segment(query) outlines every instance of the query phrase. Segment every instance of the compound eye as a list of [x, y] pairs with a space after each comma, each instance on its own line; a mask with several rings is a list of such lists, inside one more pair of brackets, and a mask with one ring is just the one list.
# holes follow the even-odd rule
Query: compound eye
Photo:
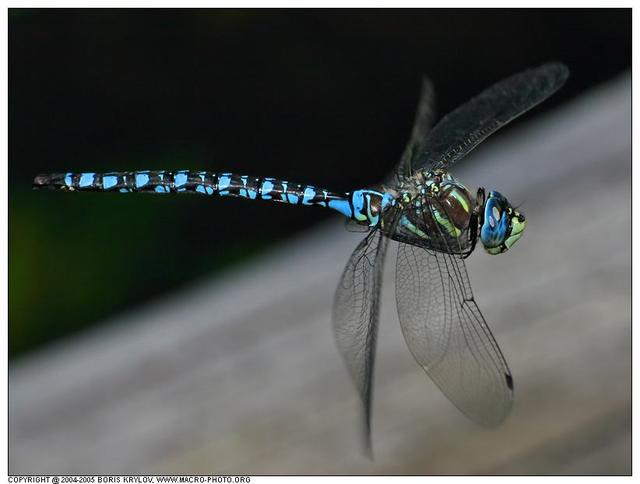
[[492, 213], [493, 217], [496, 221], [496, 222], [501, 219], [499, 218], [501, 217], [499, 209], [495, 206], [494, 206], [492, 210]]

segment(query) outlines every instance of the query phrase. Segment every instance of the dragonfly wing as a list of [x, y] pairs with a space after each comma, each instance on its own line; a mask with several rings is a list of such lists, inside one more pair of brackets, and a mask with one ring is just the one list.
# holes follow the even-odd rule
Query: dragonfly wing
[[513, 396], [513, 380], [509, 369], [500, 349], [474, 299], [463, 258], [459, 254], [434, 251], [400, 242], [398, 252], [396, 275], [396, 293], [397, 307], [402, 330], [408, 347], [416, 360], [454, 405], [472, 420], [485, 425], [496, 425], [506, 418], [511, 408]]
[[441, 119], [432, 130], [419, 151], [412, 160], [412, 169], [440, 168], [453, 163], [465, 156], [486, 138], [505, 125], [546, 99], [563, 85], [569, 74], [568, 68], [560, 63], [547, 63], [537, 68], [524, 71], [499, 82], [485, 90]]
[[360, 395], [364, 409], [364, 435], [366, 448], [370, 450], [370, 423], [373, 375], [379, 314], [379, 299], [384, 259], [388, 241], [379, 230], [374, 230], [362, 240], [350, 257], [338, 285], [334, 299], [333, 322], [337, 346], [344, 359]]
[[426, 138], [435, 120], [435, 91], [432, 81], [424, 75], [422, 82], [420, 97], [411, 134], [400, 161], [396, 169], [396, 173], [404, 177], [410, 177], [412, 173], [411, 170], [411, 161], [419, 152], [422, 144]]
[[365, 233], [370, 231], [372, 229], [367, 225], [363, 225], [359, 223], [352, 219], [345, 218], [345, 229], [350, 232], [361, 233]]

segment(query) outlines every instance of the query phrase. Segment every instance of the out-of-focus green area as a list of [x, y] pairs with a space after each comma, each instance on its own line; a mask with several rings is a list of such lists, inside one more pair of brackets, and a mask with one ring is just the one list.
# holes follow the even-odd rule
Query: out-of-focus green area
[[[194, 279], [221, 271], [241, 260], [246, 260], [275, 241], [273, 237], [258, 233], [248, 236], [228, 234], [229, 243], [210, 251], [190, 247], [185, 235], [197, 246], [207, 245], [205, 240], [196, 241], [197, 231], [186, 229], [190, 205], [204, 200], [162, 200], [142, 195], [122, 196], [107, 194], [72, 194], [52, 192], [35, 192], [24, 190], [12, 190], [9, 239], [11, 258], [9, 275], [10, 295], [9, 318], [11, 335], [9, 352], [14, 356], [42, 343], [58, 338], [85, 326], [87, 321], [96, 321], [108, 314], [116, 314], [127, 307], [160, 295], [170, 288], [177, 288]], [[203, 220], [199, 223], [215, 223], [212, 210], [211, 220]], [[221, 238], [226, 236], [221, 226]]]

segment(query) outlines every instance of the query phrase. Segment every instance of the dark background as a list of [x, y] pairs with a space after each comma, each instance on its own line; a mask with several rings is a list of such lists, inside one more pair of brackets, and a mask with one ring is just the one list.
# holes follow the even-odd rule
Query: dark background
[[631, 10], [288, 11], [284, 10], [9, 10], [9, 294], [10, 356], [19, 355], [201, 277], [220, 272], [332, 214], [320, 210], [224, 199], [132, 195], [31, 192], [31, 179], [38, 172], [156, 169], [208, 169], [278, 177], [344, 191], [376, 182], [390, 171], [401, 152], [411, 126], [422, 73], [428, 73], [437, 86], [439, 114], [444, 114], [488, 85], [519, 70], [550, 60], [564, 61], [572, 72], [567, 86], [535, 112], [546, 111], [631, 67]]

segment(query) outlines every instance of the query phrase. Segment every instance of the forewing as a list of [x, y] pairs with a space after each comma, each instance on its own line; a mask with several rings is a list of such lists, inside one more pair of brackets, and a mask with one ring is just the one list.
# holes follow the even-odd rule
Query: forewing
[[527, 70], [512, 76], [495, 84], [442, 118], [432, 130], [420, 150], [412, 159], [412, 169], [438, 168], [451, 164], [465, 156], [486, 138], [499, 129], [538, 104], [551, 95], [564, 84], [569, 74], [567, 67], [560, 63], [548, 63], [534, 69]]
[[[398, 312], [402, 330], [409, 349], [417, 361], [453, 404], [472, 420], [485, 425], [496, 425], [506, 417], [511, 409], [513, 396], [513, 384], [510, 371], [498, 345], [474, 300], [464, 261], [457, 248], [451, 248], [450, 253], [431, 251], [404, 243], [399, 243], [396, 273], [396, 295]], [[443, 234], [434, 235], [444, 240]]]
[[370, 449], [370, 423], [373, 375], [380, 304], [379, 299], [382, 280], [383, 263], [388, 241], [379, 230], [374, 230], [365, 238], [360, 243], [351, 255], [340, 280], [335, 294], [333, 312], [333, 322], [337, 346], [344, 359], [360, 395], [364, 409], [364, 435], [366, 448]]
[[425, 140], [435, 120], [435, 91], [432, 81], [425, 76], [422, 81], [421, 92], [417, 110], [411, 134], [400, 161], [396, 169], [396, 173], [401, 176], [406, 177], [411, 176], [411, 161], [419, 152], [421, 146]]

